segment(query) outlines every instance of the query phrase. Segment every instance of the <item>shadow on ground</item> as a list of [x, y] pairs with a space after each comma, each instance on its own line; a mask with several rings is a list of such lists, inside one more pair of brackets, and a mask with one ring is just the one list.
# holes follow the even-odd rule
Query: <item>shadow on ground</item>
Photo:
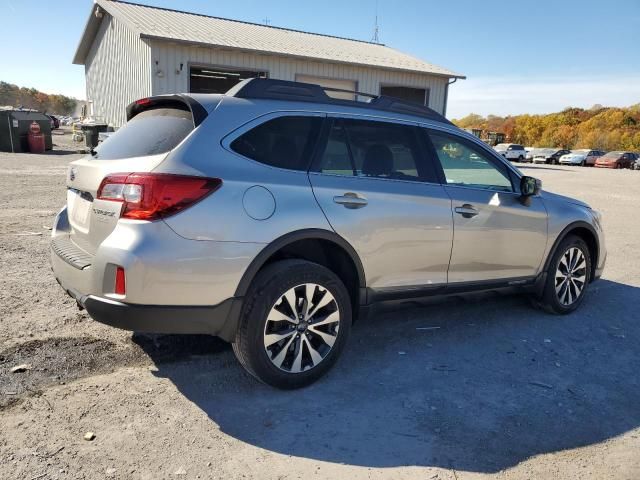
[[56, 146], [55, 147], [55, 148], [44, 153], [47, 155], [58, 156], [77, 154], [82, 153], [84, 153], [80, 150], [74, 150], [66, 148], [60, 148]]
[[[382, 312], [355, 327], [349, 345], [340, 362], [326, 378], [302, 391], [282, 392], [261, 385], [249, 378], [235, 361], [229, 347], [212, 340], [197, 341], [198, 355], [172, 362], [172, 342], [177, 342], [178, 359], [187, 350], [181, 337], [164, 337], [160, 343], [135, 337], [159, 367], [157, 375], [170, 379], [184, 395], [202, 409], [227, 434], [252, 445], [287, 455], [367, 467], [434, 466], [477, 472], [495, 472], [515, 465], [535, 455], [599, 443], [640, 426], [640, 325], [636, 308], [640, 300], [640, 288], [604, 280], [594, 284], [580, 311], [565, 317], [547, 315], [530, 307], [522, 296], [484, 295], [456, 298], [393, 312]], [[441, 327], [426, 331], [420, 327]]]

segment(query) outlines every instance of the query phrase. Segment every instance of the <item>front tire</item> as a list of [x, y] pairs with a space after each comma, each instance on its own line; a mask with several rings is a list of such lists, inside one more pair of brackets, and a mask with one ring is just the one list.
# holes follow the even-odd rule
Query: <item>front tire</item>
[[347, 290], [342, 282], [333, 272], [321, 265], [301, 260], [284, 260], [269, 265], [257, 274], [247, 294], [233, 348], [235, 355], [246, 370], [257, 379], [276, 388], [291, 389], [303, 387], [316, 381], [331, 368], [339, 356], [348, 338], [352, 321], [351, 301]]
[[559, 245], [550, 262], [546, 272], [546, 278], [542, 295], [538, 302], [540, 306], [550, 313], [559, 314], [568, 314], [577, 309], [582, 302], [591, 278], [591, 257], [589, 249], [585, 241], [580, 237], [573, 235], [568, 235]]

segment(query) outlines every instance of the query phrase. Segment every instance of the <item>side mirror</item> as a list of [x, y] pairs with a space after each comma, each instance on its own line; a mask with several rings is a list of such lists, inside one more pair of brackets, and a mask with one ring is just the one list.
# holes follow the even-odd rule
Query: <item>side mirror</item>
[[524, 205], [529, 206], [531, 202], [531, 197], [539, 194], [541, 190], [542, 186], [541, 180], [528, 176], [522, 176], [520, 183], [520, 189], [521, 195], [520, 200]]

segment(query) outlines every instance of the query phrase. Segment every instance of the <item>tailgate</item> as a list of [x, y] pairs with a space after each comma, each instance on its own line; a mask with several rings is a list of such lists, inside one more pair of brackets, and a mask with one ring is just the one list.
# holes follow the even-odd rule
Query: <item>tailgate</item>
[[92, 255], [103, 241], [114, 229], [120, 217], [122, 205], [121, 201], [99, 200], [97, 196], [102, 180], [109, 174], [118, 173], [149, 172], [156, 168], [167, 156], [171, 151], [180, 145], [206, 116], [205, 109], [191, 98], [184, 96], [173, 95], [143, 99], [135, 102], [127, 108], [128, 122], [97, 147], [92, 154], [70, 164], [67, 180], [67, 209], [70, 226], [70, 240], [79, 248]]

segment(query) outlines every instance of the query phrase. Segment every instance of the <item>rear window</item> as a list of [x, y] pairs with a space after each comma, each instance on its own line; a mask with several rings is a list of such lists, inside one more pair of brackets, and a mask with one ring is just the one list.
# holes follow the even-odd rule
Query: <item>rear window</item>
[[97, 158], [101, 160], [120, 159], [166, 153], [175, 148], [194, 128], [191, 111], [174, 108], [153, 108], [139, 113], [96, 148]]
[[320, 129], [322, 119], [318, 117], [304, 116], [284, 116], [273, 119], [261, 124], [245, 133], [233, 141], [230, 146], [232, 150], [239, 154], [264, 164], [285, 169], [307, 171], [311, 158], [311, 154]]

